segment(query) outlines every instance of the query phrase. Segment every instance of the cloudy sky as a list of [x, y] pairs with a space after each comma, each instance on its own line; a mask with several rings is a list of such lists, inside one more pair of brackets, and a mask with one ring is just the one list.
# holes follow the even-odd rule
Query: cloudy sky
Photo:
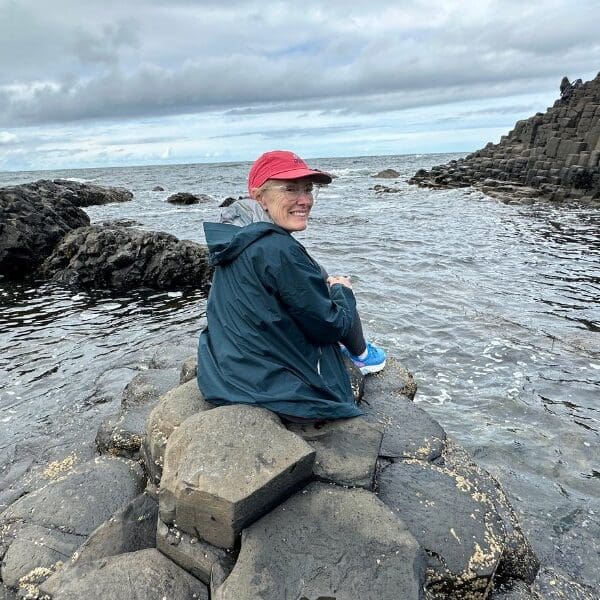
[[560, 77], [592, 79], [600, 69], [599, 0], [475, 1], [330, 0], [318, 2], [151, 0], [52, 0], [0, 0], [0, 170], [13, 170], [247, 160], [270, 148], [290, 148], [307, 157], [397, 154], [474, 150], [506, 133], [517, 120], [545, 110], [558, 96]]

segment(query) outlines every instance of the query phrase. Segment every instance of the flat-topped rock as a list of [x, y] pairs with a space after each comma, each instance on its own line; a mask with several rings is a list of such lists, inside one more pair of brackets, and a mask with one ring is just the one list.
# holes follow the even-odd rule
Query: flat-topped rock
[[357, 486], [372, 490], [377, 460], [383, 434], [383, 427], [369, 424], [361, 417], [346, 419], [314, 424], [288, 424], [289, 429], [307, 441], [316, 452], [314, 468], [314, 475], [321, 480], [347, 486]]
[[218, 571], [220, 578], [227, 576], [231, 571], [235, 562], [233, 556], [224, 549], [216, 547], [173, 526], [169, 527], [159, 520], [156, 535], [156, 548], [188, 572], [209, 586], [214, 571]]
[[179, 192], [172, 195], [167, 198], [167, 202], [172, 204], [179, 205], [190, 205], [209, 202], [211, 199], [210, 197], [204, 194], [193, 194], [186, 192]]
[[364, 420], [383, 429], [384, 433], [379, 455], [390, 459], [413, 458], [430, 461], [440, 456], [443, 450], [446, 434], [442, 427], [428, 414], [412, 402], [416, 389], [412, 375], [394, 359], [390, 358], [384, 370], [377, 374], [367, 377], [365, 383], [365, 401], [361, 406], [365, 413]]
[[425, 553], [403, 523], [372, 493], [362, 489], [348, 489], [321, 483], [313, 483], [243, 531], [239, 558], [230, 576], [212, 592], [212, 600], [280, 600], [284, 598], [302, 599], [375, 600], [422, 599], [426, 562]]
[[399, 172], [391, 168], [387, 168], [383, 170], [372, 176], [375, 178], [384, 178], [391, 179], [399, 177]]
[[164, 455], [168, 439], [176, 428], [188, 418], [198, 413], [214, 408], [211, 404], [205, 401], [194, 378], [166, 393], [152, 410], [146, 421], [145, 428], [146, 435], [143, 444], [142, 455], [153, 484], [158, 484], [161, 478], [164, 461]]
[[208, 600], [208, 590], [204, 584], [171, 561], [156, 549], [147, 549], [76, 565], [55, 574], [40, 586], [41, 592], [48, 595], [54, 600], [74, 600], [91, 599], [129, 600], [136, 598], [147, 600]]
[[242, 405], [219, 407], [191, 416], [173, 432], [167, 443], [160, 493], [160, 518], [168, 525], [175, 523], [178, 528], [219, 547], [232, 548], [241, 530], [275, 506], [311, 477], [315, 454], [314, 450], [298, 436], [285, 429], [276, 415], [268, 410]]
[[30, 525], [19, 531], [4, 557], [2, 568], [2, 580], [8, 587], [17, 588], [21, 578], [26, 577], [36, 569], [46, 570], [51, 573], [71, 559], [72, 554], [85, 538], [81, 536], [65, 533], [55, 529], [50, 529], [37, 525]]
[[490, 498], [480, 490], [473, 479], [468, 479], [447, 469], [420, 460], [410, 460], [390, 464], [378, 477], [378, 495], [405, 523], [414, 536], [429, 554], [429, 562], [427, 588], [432, 598], [481, 600], [485, 599], [491, 588], [493, 579], [504, 549], [505, 533], [503, 525]]
[[73, 471], [24, 496], [8, 507], [0, 517], [0, 523], [9, 523], [13, 521], [22, 521], [79, 535], [88, 535], [105, 520], [143, 491], [145, 481], [143, 472], [139, 464], [124, 459], [100, 457], [77, 466]]

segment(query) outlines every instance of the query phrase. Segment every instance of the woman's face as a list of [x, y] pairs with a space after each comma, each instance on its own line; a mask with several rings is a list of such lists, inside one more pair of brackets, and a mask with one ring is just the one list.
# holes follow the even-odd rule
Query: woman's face
[[313, 205], [313, 184], [310, 178], [302, 178], [291, 180], [269, 179], [255, 197], [263, 209], [267, 211], [274, 223], [289, 232], [304, 230], [307, 226], [309, 214]]

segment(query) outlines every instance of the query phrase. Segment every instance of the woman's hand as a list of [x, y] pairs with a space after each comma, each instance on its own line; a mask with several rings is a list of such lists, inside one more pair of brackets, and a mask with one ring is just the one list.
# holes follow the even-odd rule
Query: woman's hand
[[329, 286], [336, 284], [340, 284], [352, 290], [352, 286], [350, 278], [346, 276], [331, 276], [327, 278], [327, 282]]

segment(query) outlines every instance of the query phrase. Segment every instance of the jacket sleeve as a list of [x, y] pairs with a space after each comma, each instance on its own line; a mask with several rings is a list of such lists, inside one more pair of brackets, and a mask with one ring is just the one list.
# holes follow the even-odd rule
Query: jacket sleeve
[[351, 329], [356, 307], [356, 302], [352, 290], [339, 284], [328, 286], [318, 265], [309, 257], [304, 249], [299, 244], [287, 248], [280, 252], [276, 264], [269, 269], [269, 279], [280, 299], [294, 320], [310, 340], [318, 344], [331, 344], [339, 341], [347, 335]]

